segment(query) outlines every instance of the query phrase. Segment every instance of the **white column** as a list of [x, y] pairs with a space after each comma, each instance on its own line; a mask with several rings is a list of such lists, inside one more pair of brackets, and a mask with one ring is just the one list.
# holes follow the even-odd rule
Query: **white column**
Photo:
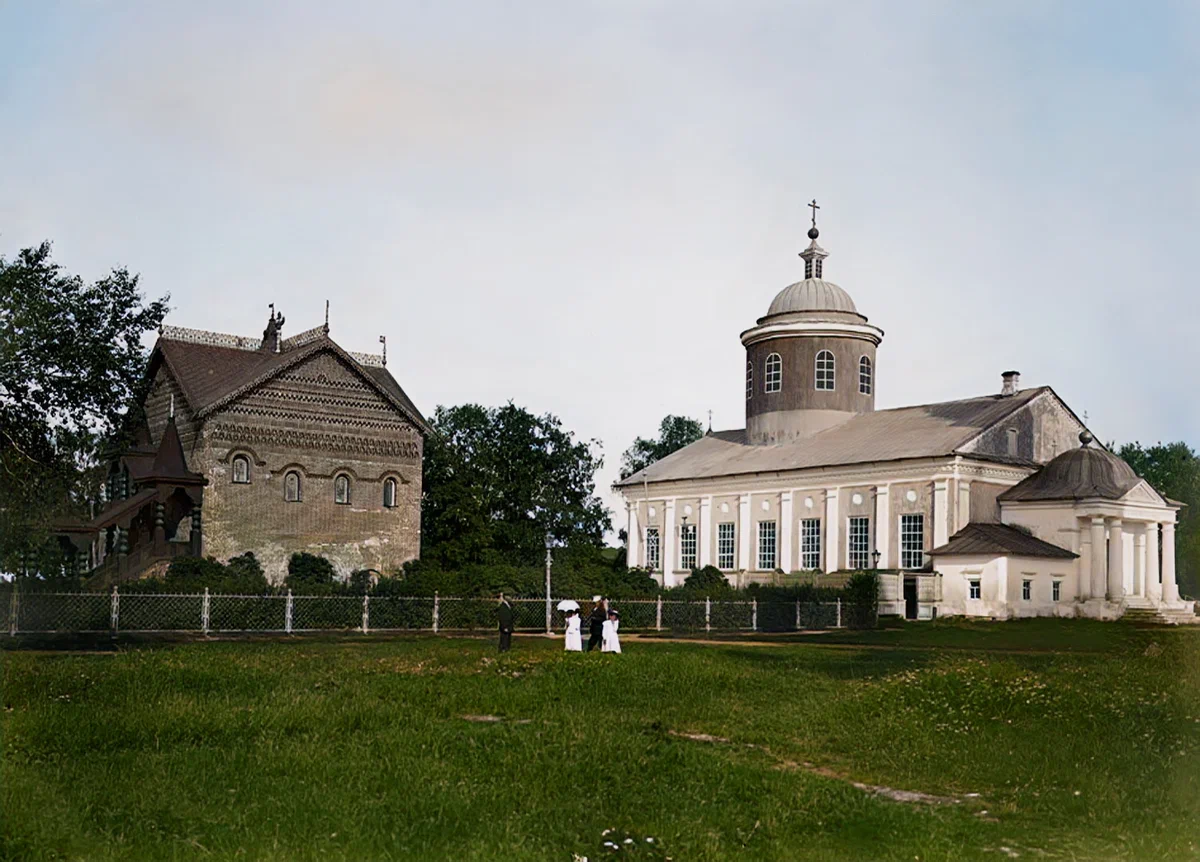
[[825, 556], [826, 560], [825, 569], [826, 573], [838, 571], [839, 565], [841, 544], [840, 535], [839, 488], [826, 490], [825, 539], [826, 537]]
[[627, 555], [626, 564], [630, 567], [637, 567], [644, 564], [640, 557], [641, 550], [640, 541], [640, 528], [638, 516], [638, 508], [636, 503], [627, 502]]
[[712, 496], [702, 497], [700, 501], [698, 532], [699, 555], [698, 560], [701, 568], [712, 564], [712, 549], [713, 541], [711, 512]]
[[1176, 579], [1175, 552], [1175, 523], [1162, 523], [1162, 597], [1164, 602], [1171, 603], [1180, 601]]
[[878, 568], [883, 569], [891, 567], [890, 554], [890, 530], [891, 522], [890, 499], [890, 487], [886, 485], [876, 486], [875, 511], [875, 548], [879, 553]]
[[1106, 552], [1105, 547], [1105, 521], [1103, 517], [1092, 517], [1090, 528], [1091, 550], [1090, 597], [1097, 598], [1103, 598], [1106, 592], [1105, 575]]
[[945, 479], [940, 479], [934, 481], [933, 504], [933, 547], [939, 547], [947, 543], [949, 539], [949, 496], [948, 492], [949, 480]]
[[1124, 594], [1124, 553], [1123, 524], [1121, 519], [1115, 517], [1109, 521], [1108, 548], [1108, 589], [1107, 593], [1109, 601], [1119, 602]]
[[739, 497], [739, 519], [737, 543], [738, 553], [738, 568], [743, 571], [749, 571], [751, 567], [750, 562], [751, 558], [750, 554], [752, 541], [751, 536], [750, 508], [751, 498], [749, 494], [744, 494]]
[[793, 492], [789, 490], [781, 493], [780, 506], [779, 541], [777, 565], [785, 572], [791, 572], [793, 568], [792, 563], [792, 538], [794, 521], [793, 516]]
[[957, 512], [955, 522], [955, 532], [961, 531], [964, 527], [970, 523], [970, 495], [971, 483], [963, 480], [959, 478], [958, 485], [958, 497]]
[[678, 565], [675, 549], [675, 499], [664, 502], [664, 507], [661, 535], [661, 563], [663, 575], [663, 586], [674, 586], [674, 572]]
[[1145, 564], [1147, 544], [1147, 525], [1143, 524], [1137, 527], [1134, 536], [1133, 579], [1133, 595], [1141, 597], [1145, 597]]
[[1151, 523], [1147, 525], [1146, 542], [1146, 560], [1145, 573], [1146, 597], [1155, 603], [1162, 602], [1162, 587], [1159, 577], [1159, 523]]

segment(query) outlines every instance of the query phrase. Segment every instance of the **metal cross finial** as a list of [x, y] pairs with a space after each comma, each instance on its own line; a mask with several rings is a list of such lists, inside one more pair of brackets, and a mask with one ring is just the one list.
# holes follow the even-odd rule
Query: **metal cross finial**
[[814, 198], [808, 206], [812, 209], [812, 227], [816, 228], [816, 220], [817, 210], [821, 208], [819, 206]]
[[329, 329], [329, 313], [330, 303], [327, 298], [325, 305], [324, 333], [328, 335]]
[[386, 367], [387, 354], [386, 353], [386, 335], [380, 335], [379, 338], [380, 343], [383, 345], [382, 350], [382, 364]]
[[710, 408], [708, 411], [708, 429], [710, 433], [712, 430], [712, 418], [713, 412]]

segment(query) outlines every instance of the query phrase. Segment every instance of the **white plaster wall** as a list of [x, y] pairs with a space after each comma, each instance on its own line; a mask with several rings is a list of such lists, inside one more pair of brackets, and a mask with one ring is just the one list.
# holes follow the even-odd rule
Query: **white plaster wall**
[[[940, 557], [936, 569], [942, 576], [942, 601], [938, 607], [938, 614], [948, 616], [960, 615], [1000, 619], [1037, 616], [1075, 616], [1076, 577], [1073, 560], [1054, 560], [1011, 557], [980, 556]], [[969, 599], [969, 582], [974, 579], [981, 580], [981, 599]], [[1022, 599], [1022, 586], [1025, 579], [1032, 580], [1031, 600]], [[1053, 601], [1053, 580], [1062, 582], [1059, 602]]]

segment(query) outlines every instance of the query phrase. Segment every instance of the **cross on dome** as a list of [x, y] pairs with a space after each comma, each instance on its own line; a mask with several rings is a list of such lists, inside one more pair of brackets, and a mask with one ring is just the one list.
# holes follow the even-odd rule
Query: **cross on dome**
[[816, 226], [817, 211], [820, 207], [814, 198], [807, 206], [812, 209], [812, 225], [807, 234], [810, 239], [810, 245], [799, 255], [805, 262], [805, 279], [822, 279], [823, 261], [829, 255], [817, 243], [819, 232]]

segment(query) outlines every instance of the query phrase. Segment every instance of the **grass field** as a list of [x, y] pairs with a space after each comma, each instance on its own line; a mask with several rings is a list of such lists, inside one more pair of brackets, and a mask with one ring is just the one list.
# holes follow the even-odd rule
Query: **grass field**
[[[625, 655], [563, 655], [560, 641], [518, 636], [514, 651], [499, 658], [487, 640], [423, 638], [263, 641], [126, 646], [109, 655], [5, 651], [0, 853], [2, 859], [472, 859], [571, 860], [576, 856], [657, 860], [766, 859], [1186, 859], [1200, 856], [1200, 630], [1149, 630], [1083, 621], [1039, 620], [1004, 624], [931, 623], [867, 633], [785, 638], [768, 645], [627, 640]], [[915, 791], [935, 797], [896, 802], [889, 790]]]

